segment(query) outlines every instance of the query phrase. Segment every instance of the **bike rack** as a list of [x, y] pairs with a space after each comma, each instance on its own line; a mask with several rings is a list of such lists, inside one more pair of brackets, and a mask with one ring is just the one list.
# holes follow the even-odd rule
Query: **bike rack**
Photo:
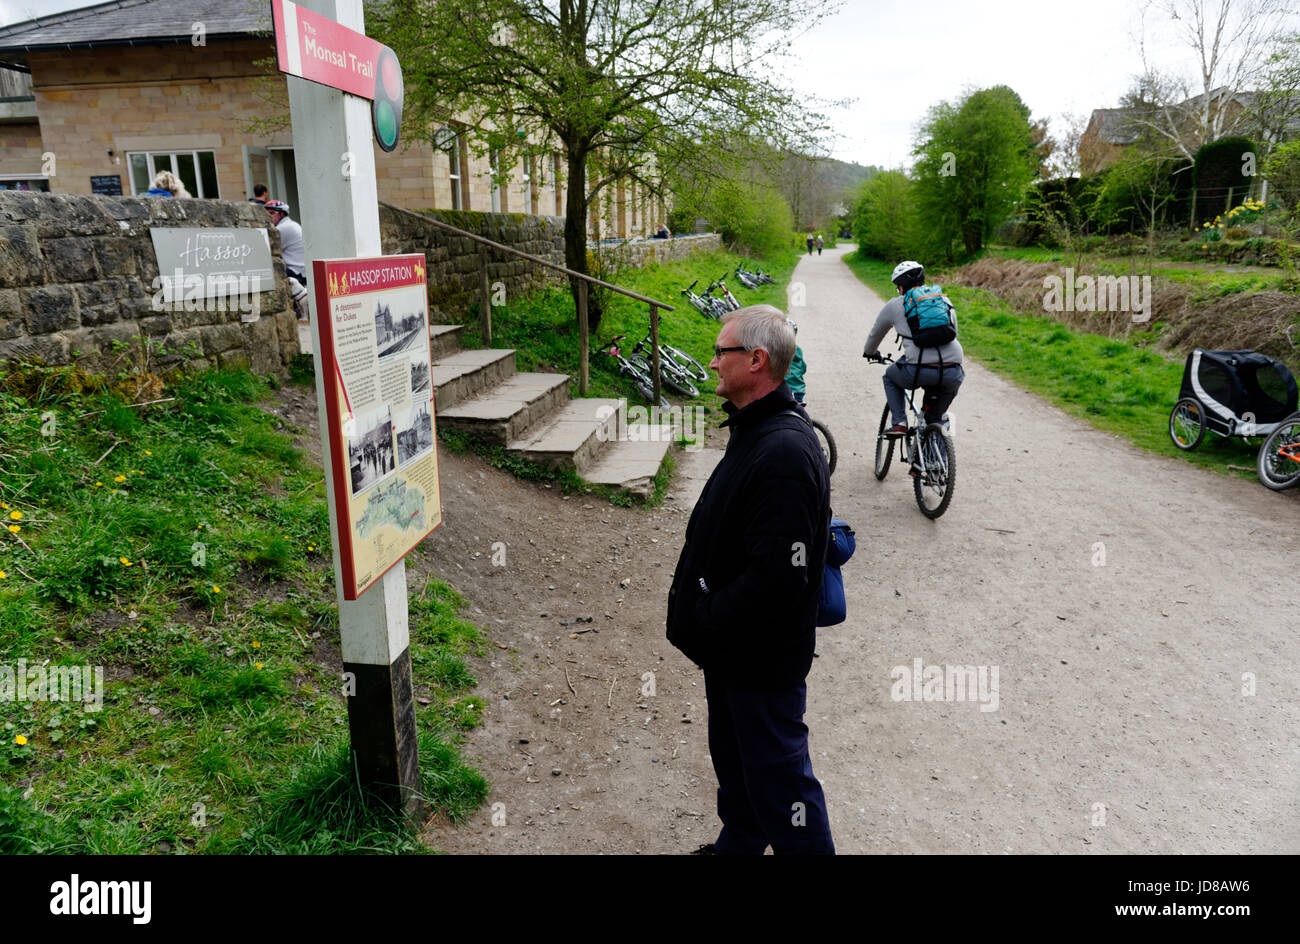
[[577, 282], [575, 286], [580, 348], [579, 396], [586, 396], [589, 385], [589, 328], [587, 316], [588, 284], [594, 284], [649, 305], [652, 346], [652, 377], [656, 404], [662, 395], [660, 372], [659, 333], [659, 310], [674, 311], [674, 306], [639, 294], [542, 258], [496, 242], [424, 214], [381, 202], [389, 210], [414, 218], [445, 231], [468, 239], [478, 244], [480, 283], [481, 332], [485, 345], [492, 341], [490, 291], [487, 267], [489, 249], [524, 258], [538, 265], [564, 273]]

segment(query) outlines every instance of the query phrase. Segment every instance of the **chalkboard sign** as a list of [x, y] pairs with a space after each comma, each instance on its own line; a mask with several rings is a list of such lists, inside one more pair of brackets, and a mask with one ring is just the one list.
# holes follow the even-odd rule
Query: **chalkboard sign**
[[111, 195], [122, 195], [121, 175], [106, 175], [104, 176], [90, 176], [92, 194]]

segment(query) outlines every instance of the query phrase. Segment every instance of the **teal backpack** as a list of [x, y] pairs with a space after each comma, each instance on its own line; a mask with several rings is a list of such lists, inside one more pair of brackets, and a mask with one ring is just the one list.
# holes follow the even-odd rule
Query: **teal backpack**
[[903, 296], [904, 316], [911, 334], [910, 338], [918, 348], [936, 348], [955, 340], [957, 336], [954, 307], [940, 287], [923, 285], [910, 288]]

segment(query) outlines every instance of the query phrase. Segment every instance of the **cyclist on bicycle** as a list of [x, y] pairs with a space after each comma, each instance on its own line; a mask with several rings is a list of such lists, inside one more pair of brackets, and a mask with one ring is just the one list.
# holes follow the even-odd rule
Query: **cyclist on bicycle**
[[904, 357], [886, 369], [883, 380], [884, 388], [894, 425], [886, 432], [888, 436], [899, 437], [907, 434], [904, 391], [922, 387], [926, 393], [921, 404], [926, 423], [943, 422], [964, 378], [962, 347], [956, 338], [936, 348], [919, 348], [910, 337], [902, 297], [909, 289], [925, 284], [924, 267], [918, 262], [908, 260], [901, 263], [894, 269], [891, 279], [900, 294], [883, 305], [864, 345], [863, 357], [880, 362], [879, 347], [891, 327], [902, 341]]

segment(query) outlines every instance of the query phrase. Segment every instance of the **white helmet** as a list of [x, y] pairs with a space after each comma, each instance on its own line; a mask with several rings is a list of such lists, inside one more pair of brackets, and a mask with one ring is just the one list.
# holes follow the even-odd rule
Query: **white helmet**
[[891, 276], [891, 281], [897, 285], [901, 277], [915, 272], [915, 276], [924, 279], [924, 268], [919, 262], [908, 260], [900, 263], [895, 267]]

